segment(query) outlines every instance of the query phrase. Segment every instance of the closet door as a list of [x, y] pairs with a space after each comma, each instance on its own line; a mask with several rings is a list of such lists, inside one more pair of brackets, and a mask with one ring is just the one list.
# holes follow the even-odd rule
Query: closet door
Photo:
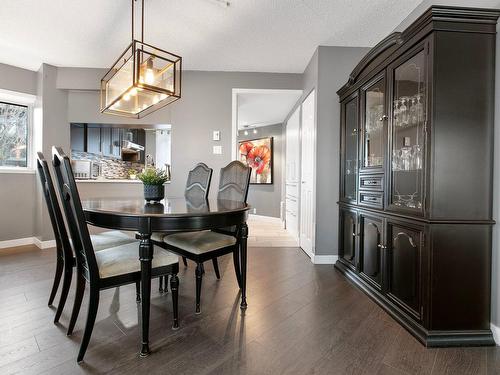
[[315, 187], [314, 189], [315, 173], [316, 143], [316, 121], [315, 114], [316, 102], [315, 91], [312, 91], [307, 97], [302, 104], [301, 127], [301, 175], [300, 198], [300, 247], [311, 256], [314, 254], [315, 218]]
[[289, 119], [286, 125], [286, 157], [285, 180], [285, 211], [286, 229], [294, 238], [299, 239], [299, 215], [300, 193], [300, 120], [300, 107], [298, 107]]

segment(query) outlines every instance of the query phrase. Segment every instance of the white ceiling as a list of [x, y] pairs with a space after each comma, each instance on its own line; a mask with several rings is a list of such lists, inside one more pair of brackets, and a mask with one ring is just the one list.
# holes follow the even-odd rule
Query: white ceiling
[[[218, 5], [217, 0], [146, 0], [146, 20], [145, 41], [183, 56], [184, 69], [197, 70], [282, 72], [301, 73], [318, 45], [354, 46], [371, 46], [392, 31], [422, 0], [228, 0], [232, 3], [228, 8]], [[109, 67], [130, 42], [130, 0], [2, 0], [0, 8], [0, 62], [35, 70], [44, 62], [58, 66]]]
[[302, 94], [302, 90], [244, 90], [244, 92], [237, 93], [237, 117], [238, 129], [242, 129], [272, 125], [282, 123], [295, 105]]

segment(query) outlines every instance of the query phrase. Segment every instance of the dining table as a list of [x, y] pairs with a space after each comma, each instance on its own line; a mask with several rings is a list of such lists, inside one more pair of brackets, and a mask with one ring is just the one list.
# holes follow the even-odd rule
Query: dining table
[[238, 226], [241, 234], [239, 252], [241, 283], [241, 308], [246, 308], [246, 282], [247, 244], [248, 228], [246, 223], [248, 216], [249, 206], [243, 202], [228, 200], [180, 197], [176, 198], [167, 198], [157, 203], [147, 203], [142, 197], [120, 198], [106, 198], [82, 199], [82, 206], [87, 223], [93, 226], [110, 229], [128, 231], [134, 231], [139, 240], [138, 251], [138, 259], [141, 271], [141, 293], [142, 343], [140, 355], [145, 356], [150, 355], [149, 338], [149, 331], [151, 288], [151, 272], [154, 246], [151, 237], [153, 232], [177, 232], [207, 230]]

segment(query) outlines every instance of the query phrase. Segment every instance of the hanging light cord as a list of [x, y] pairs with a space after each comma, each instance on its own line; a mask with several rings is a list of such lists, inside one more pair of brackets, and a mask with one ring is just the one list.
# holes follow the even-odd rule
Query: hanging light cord
[[[141, 0], [141, 43], [144, 43], [144, 0]], [[135, 7], [134, 5], [137, 0], [131, 0], [132, 2], [132, 30], [131, 28], [132, 34], [132, 42], [134, 41], [134, 37], [135, 13]]]

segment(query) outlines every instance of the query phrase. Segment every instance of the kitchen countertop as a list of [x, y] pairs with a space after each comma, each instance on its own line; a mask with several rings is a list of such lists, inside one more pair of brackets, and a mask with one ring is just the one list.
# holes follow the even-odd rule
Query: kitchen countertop
[[[130, 179], [107, 179], [103, 178], [105, 179], [76, 179], [77, 184], [78, 183], [129, 183], [142, 184], [142, 181], [141, 181], [137, 179], [134, 180]], [[167, 181], [166, 184], [170, 184], [170, 181]]]
[[77, 184], [78, 183], [143, 183], [139, 180], [125, 179], [76, 179]]

